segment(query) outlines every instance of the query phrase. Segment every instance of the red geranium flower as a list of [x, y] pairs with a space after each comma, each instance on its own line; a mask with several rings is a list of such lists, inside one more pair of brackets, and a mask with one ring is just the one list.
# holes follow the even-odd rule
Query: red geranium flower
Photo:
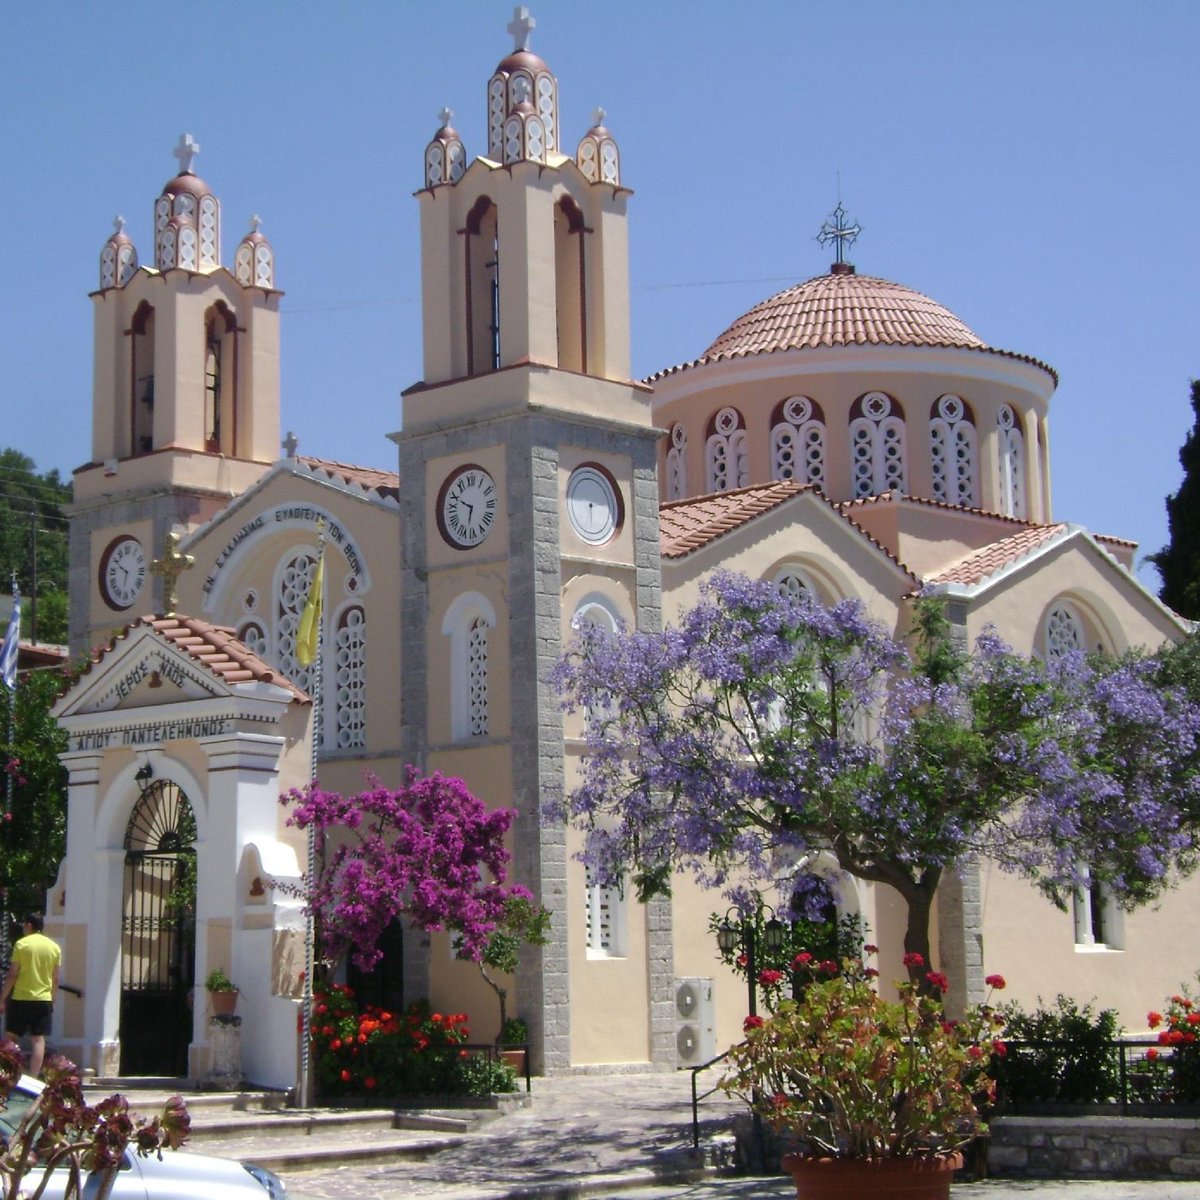
[[1163, 1018], [1162, 1014], [1156, 1011], [1150, 1011], [1147, 1016], [1148, 1026], [1151, 1029], [1156, 1029], [1162, 1024]]
[[797, 954], [793, 960], [793, 967], [799, 967], [804, 966], [812, 962], [814, 956], [806, 950]]
[[872, 944], [866, 944], [863, 948], [864, 953], [871, 955], [878, 954], [878, 947]]
[[915, 952], [911, 952], [904, 955], [902, 962], [905, 967], [923, 967], [925, 964], [925, 958], [919, 953]]
[[926, 975], [926, 980], [930, 987], [935, 990], [944, 993], [948, 991], [949, 985], [948, 979], [943, 973], [937, 972], [928, 972]]
[[997, 990], [1003, 990], [1006, 986], [1006, 982], [1003, 976], [999, 974], [992, 974], [985, 977], [985, 981], [986, 985]]
[[1000, 1040], [995, 1040], [993, 1043], [993, 1053], [999, 1057], [1005, 1057], [1007, 1052], [1006, 1044]]
[[763, 1017], [756, 1015], [748, 1015], [743, 1022], [743, 1028], [745, 1032], [749, 1032], [750, 1030], [762, 1027], [765, 1023]]
[[779, 983], [783, 978], [783, 972], [773, 969], [764, 969], [759, 974], [758, 981], [762, 986], [767, 987], [773, 986]]
[[340, 1073], [340, 1077], [343, 1082], [349, 1082], [351, 1078], [351, 1072], [347, 1069], [343, 1069]]

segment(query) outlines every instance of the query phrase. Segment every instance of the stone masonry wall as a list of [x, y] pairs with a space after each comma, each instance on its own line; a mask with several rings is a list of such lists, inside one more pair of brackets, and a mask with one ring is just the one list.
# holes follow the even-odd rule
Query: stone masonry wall
[[1200, 1178], [1200, 1121], [1192, 1119], [1101, 1116], [1077, 1117], [1011, 1116], [993, 1119], [988, 1157], [989, 1172], [993, 1175], [1054, 1178], [1091, 1177], [1151, 1178], [1155, 1177]]

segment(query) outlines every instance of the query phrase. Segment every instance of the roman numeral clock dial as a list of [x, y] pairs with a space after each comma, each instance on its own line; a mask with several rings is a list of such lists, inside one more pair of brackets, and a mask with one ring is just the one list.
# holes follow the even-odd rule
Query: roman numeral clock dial
[[148, 567], [144, 550], [137, 539], [127, 535], [115, 538], [106, 548], [102, 556], [99, 571], [99, 583], [101, 594], [106, 604], [114, 610], [121, 611], [131, 607], [140, 594], [145, 583]]
[[495, 520], [498, 509], [498, 488], [489, 473], [478, 465], [468, 465], [453, 472], [443, 484], [439, 496], [437, 511], [439, 527], [443, 537], [451, 546], [463, 549], [478, 546], [487, 536]]

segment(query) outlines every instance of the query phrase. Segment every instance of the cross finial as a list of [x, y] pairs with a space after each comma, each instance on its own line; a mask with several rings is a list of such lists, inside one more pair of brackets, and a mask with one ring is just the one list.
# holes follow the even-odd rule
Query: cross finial
[[439, 119], [441, 123], [440, 129], [445, 129], [449, 128], [454, 114], [452, 109], [444, 106], [439, 115]]
[[606, 110], [601, 107], [597, 107], [594, 111], [593, 116], [593, 127], [602, 127], [606, 115]]
[[285, 451], [287, 458], [294, 458], [299, 444], [294, 432], [289, 430], [281, 446]]
[[514, 51], [528, 51], [530, 35], [537, 22], [530, 16], [529, 9], [525, 6], [516, 6], [514, 10], [514, 17], [507, 27], [507, 31], [514, 37]]
[[823, 245], [835, 242], [836, 264], [845, 264], [845, 248], [856, 241], [858, 234], [862, 232], [862, 227], [856, 223], [852, 225], [847, 224], [847, 215], [839, 199], [838, 204], [821, 228], [816, 239]]
[[190, 133], [180, 135], [179, 143], [173, 151], [180, 164], [180, 174], [187, 174], [192, 173], [192, 162], [194, 158], [200, 151], [201, 147], [195, 141]]
[[114, 233], [119, 235], [124, 233], [126, 226], [126, 222], [124, 216], [119, 214], [114, 217], [113, 223]]
[[168, 617], [175, 616], [177, 580], [180, 574], [194, 565], [195, 560], [193, 555], [180, 553], [178, 548], [181, 538], [177, 532], [171, 531], [164, 538], [164, 552], [162, 557], [153, 561], [151, 567], [153, 573], [161, 576], [163, 580], [164, 615]]

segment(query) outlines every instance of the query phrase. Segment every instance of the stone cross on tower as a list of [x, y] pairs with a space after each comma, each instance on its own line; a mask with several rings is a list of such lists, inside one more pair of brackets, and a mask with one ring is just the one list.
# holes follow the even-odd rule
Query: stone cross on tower
[[177, 580], [180, 574], [194, 565], [195, 560], [193, 555], [180, 553], [178, 549], [180, 538], [179, 534], [173, 531], [166, 534], [163, 557], [153, 561], [151, 567], [152, 573], [162, 576], [164, 593], [163, 600], [165, 617], [175, 617]]
[[192, 161], [199, 152], [201, 148], [195, 141], [190, 133], [181, 134], [179, 143], [172, 153], [176, 156], [180, 164], [180, 174], [187, 174], [192, 173]]
[[857, 223], [850, 225], [846, 224], [847, 215], [840, 200], [828, 219], [822, 226], [816, 240], [825, 245], [831, 241], [835, 243], [836, 263], [841, 265], [846, 261], [844, 256], [846, 247], [854, 243], [862, 229]]
[[289, 430], [284, 440], [281, 444], [285, 451], [286, 457], [290, 459], [295, 457], [299, 443], [293, 431]]
[[514, 10], [514, 17], [507, 27], [507, 31], [514, 37], [514, 51], [529, 51], [529, 41], [531, 32], [536, 26], [536, 21], [530, 16], [529, 9], [524, 6], [517, 6]]

